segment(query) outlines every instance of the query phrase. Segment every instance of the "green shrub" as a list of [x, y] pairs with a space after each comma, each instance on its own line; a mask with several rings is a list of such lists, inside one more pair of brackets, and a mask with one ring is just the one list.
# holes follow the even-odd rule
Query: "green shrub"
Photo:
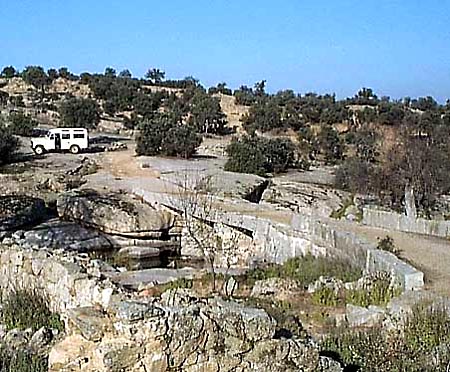
[[342, 207], [336, 210], [333, 210], [331, 214], [330, 215], [331, 218], [338, 219], [345, 217], [346, 212], [347, 208], [354, 205], [353, 197], [344, 200]]
[[400, 250], [395, 246], [394, 239], [388, 235], [384, 238], [379, 240], [377, 246], [378, 249], [386, 251], [392, 253], [397, 256], [401, 255], [400, 254]]
[[9, 128], [12, 133], [16, 135], [23, 136], [28, 136], [28, 137], [32, 135], [33, 130], [38, 124], [34, 119], [27, 115], [22, 112], [15, 112], [10, 114], [9, 118], [10, 122]]
[[164, 113], [166, 114], [158, 114], [146, 120], [140, 124], [140, 135], [137, 137], [136, 152], [139, 155], [155, 156], [153, 155], [179, 156], [185, 158], [191, 157], [195, 152], [197, 148], [201, 143], [202, 139], [200, 135], [196, 133], [192, 126], [180, 123], [180, 118], [175, 115]]
[[82, 98], [72, 97], [63, 102], [59, 108], [59, 113], [61, 117], [60, 125], [64, 127], [70, 127], [95, 128], [100, 121], [100, 109], [96, 101], [88, 98]]
[[364, 288], [359, 289], [347, 290], [345, 294], [346, 298], [346, 303], [350, 303], [359, 306], [366, 307], [370, 305], [385, 305], [393, 298], [397, 296], [401, 293], [401, 289], [397, 287], [392, 285], [390, 275], [385, 275], [372, 280], [374, 281]]
[[295, 148], [293, 144], [290, 140], [282, 139], [267, 139], [262, 137], [252, 136], [244, 136], [240, 138], [234, 138], [227, 148], [229, 158], [225, 166], [225, 170], [240, 173], [250, 173], [260, 175], [264, 175], [268, 173], [278, 173], [286, 171], [289, 168], [295, 166]]
[[10, 162], [14, 154], [17, 150], [19, 146], [19, 142], [17, 138], [13, 136], [9, 128], [8, 128], [2, 123], [0, 118], [0, 165]]
[[15, 328], [24, 329], [31, 328], [35, 331], [44, 326], [63, 330], [64, 326], [58, 315], [54, 313], [50, 310], [48, 297], [43, 291], [35, 287], [31, 286], [26, 288], [12, 288], [7, 294], [3, 295], [2, 304], [1, 320], [8, 330]]
[[352, 329], [338, 329], [321, 342], [322, 354], [337, 356], [351, 370], [390, 372], [391, 371], [409, 371], [413, 372], [426, 371], [447, 371], [450, 360], [450, 317], [447, 309], [439, 306], [430, 306], [430, 304], [423, 303], [415, 306], [403, 325], [399, 325], [399, 329], [388, 332], [379, 328], [367, 329], [363, 331]]

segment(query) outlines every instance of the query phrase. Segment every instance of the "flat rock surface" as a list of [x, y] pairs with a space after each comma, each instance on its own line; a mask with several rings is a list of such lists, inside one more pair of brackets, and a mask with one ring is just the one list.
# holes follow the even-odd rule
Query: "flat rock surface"
[[25, 226], [35, 224], [41, 220], [46, 215], [46, 209], [44, 201], [41, 199], [23, 195], [2, 195], [0, 198], [0, 231], [15, 230]]
[[140, 157], [139, 161], [142, 167], [151, 169], [159, 173], [159, 178], [169, 183], [195, 186], [201, 180], [208, 180], [208, 190], [214, 194], [219, 196], [245, 198], [247, 199], [250, 194], [265, 186], [266, 179], [257, 175], [228, 172], [223, 170], [226, 160], [223, 158], [210, 158], [200, 157], [189, 160], [175, 159], [168, 159], [156, 157]]
[[190, 268], [175, 269], [157, 268], [152, 269], [135, 271], [127, 271], [119, 273], [106, 273], [105, 276], [109, 277], [113, 282], [124, 287], [132, 289], [139, 289], [147, 286], [165, 284], [182, 278], [189, 279], [193, 279], [195, 274], [198, 270]]
[[86, 252], [111, 248], [112, 244], [107, 237], [97, 231], [83, 227], [75, 223], [62, 221], [57, 219], [53, 219], [36, 226], [22, 234], [16, 234], [15, 239], [17, 243], [25, 247], [40, 249], [44, 248], [49, 249], [60, 249], [71, 250], [81, 252]]

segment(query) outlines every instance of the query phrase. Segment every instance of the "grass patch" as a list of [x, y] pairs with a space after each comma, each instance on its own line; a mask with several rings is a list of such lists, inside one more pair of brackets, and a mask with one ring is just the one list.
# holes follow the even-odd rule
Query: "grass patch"
[[339, 293], [333, 288], [325, 286], [323, 286], [313, 293], [312, 298], [312, 302], [315, 304], [325, 306], [337, 306], [343, 302], [341, 297]]
[[173, 289], [192, 289], [193, 287], [193, 280], [184, 278], [181, 278], [174, 281], [168, 283], [163, 286], [163, 292]]
[[395, 288], [390, 287], [383, 284], [377, 284], [370, 290], [361, 289], [346, 291], [345, 300], [346, 303], [352, 304], [357, 306], [366, 307], [371, 306], [369, 305], [383, 306], [387, 305], [391, 299], [400, 295], [401, 293], [401, 289]]
[[48, 360], [47, 356], [37, 355], [25, 350], [9, 350], [4, 347], [0, 347], [0, 371], [5, 372], [48, 372]]
[[2, 303], [1, 320], [8, 330], [16, 328], [23, 330], [31, 327], [35, 331], [44, 326], [56, 329], [60, 331], [64, 330], [64, 325], [57, 314], [53, 313], [50, 309], [48, 296], [41, 290], [35, 287], [31, 286], [28, 288], [14, 288], [5, 295], [2, 296]]
[[309, 254], [305, 256], [292, 258], [288, 260], [282, 265], [271, 265], [263, 269], [255, 269], [247, 273], [247, 281], [252, 282], [275, 277], [295, 279], [300, 285], [305, 287], [319, 279], [322, 276], [333, 277], [341, 280], [345, 282], [350, 282], [359, 279], [362, 275], [362, 270], [352, 265], [349, 261], [325, 257], [315, 257]]
[[322, 354], [337, 357], [347, 366], [347, 370], [376, 371], [446, 371], [450, 361], [450, 317], [448, 313], [448, 309], [423, 303], [414, 307], [412, 313], [398, 330], [389, 332], [377, 328], [360, 331], [352, 329], [338, 329], [331, 335], [325, 338], [321, 343]]
[[[30, 328], [35, 332], [42, 327], [46, 327], [63, 331], [64, 329], [64, 324], [58, 315], [50, 310], [49, 299], [43, 290], [33, 286], [23, 288], [16, 286], [6, 293], [2, 295], [1, 300], [2, 307], [1, 312], [1, 322], [5, 325], [7, 330], [16, 329], [24, 330]], [[8, 348], [4, 345], [0, 345], [0, 371], [5, 372], [43, 372], [48, 370], [48, 356], [45, 354], [39, 354], [34, 352], [26, 347], [20, 348]]]

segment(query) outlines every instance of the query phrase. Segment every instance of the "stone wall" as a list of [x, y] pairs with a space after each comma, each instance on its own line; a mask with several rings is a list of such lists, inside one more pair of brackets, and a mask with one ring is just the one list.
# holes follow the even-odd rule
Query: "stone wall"
[[420, 218], [415, 219], [399, 213], [385, 211], [373, 208], [363, 208], [363, 218], [362, 223], [369, 226], [401, 231], [440, 237], [446, 238], [450, 237], [450, 221], [427, 220]]
[[[253, 237], [253, 242], [251, 256], [253, 260], [281, 263], [292, 257], [301, 256], [309, 253], [315, 256], [325, 255], [349, 259], [355, 265], [369, 272], [378, 270], [389, 271], [394, 275], [405, 290], [414, 290], [423, 287], [423, 273], [391, 254], [379, 251], [375, 245], [362, 240], [353, 233], [338, 230], [325, 222], [312, 216], [291, 212], [285, 213], [287, 219], [286, 223], [278, 223], [266, 218], [262, 218], [251, 214], [247, 211], [244, 213], [221, 211], [214, 215], [215, 221], [247, 231]], [[173, 197], [168, 197], [164, 194], [158, 194], [137, 189], [133, 191], [149, 203], [159, 203], [175, 209], [179, 207], [177, 199]]]
[[31, 286], [42, 288], [49, 297], [51, 307], [56, 311], [61, 313], [68, 309], [83, 306], [107, 305], [114, 291], [113, 285], [107, 281], [101, 281], [91, 274], [88, 274], [86, 268], [76, 262], [75, 256], [58, 257], [45, 251], [25, 250], [18, 247], [6, 247], [0, 246], [0, 290], [7, 291], [13, 287], [20, 288]]

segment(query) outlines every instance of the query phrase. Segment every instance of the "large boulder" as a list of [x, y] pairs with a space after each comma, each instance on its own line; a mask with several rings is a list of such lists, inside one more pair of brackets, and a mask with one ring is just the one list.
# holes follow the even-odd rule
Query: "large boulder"
[[262, 197], [262, 202], [279, 207], [281, 207], [305, 214], [310, 215], [316, 215], [328, 217], [334, 212], [341, 209], [345, 203], [350, 198], [350, 194], [333, 188], [328, 186], [298, 182], [295, 178], [290, 178], [286, 177], [272, 178], [270, 187], [265, 190]]
[[113, 247], [112, 242], [101, 233], [92, 229], [85, 228], [75, 223], [62, 221], [56, 219], [52, 219], [25, 231], [21, 230], [12, 235], [11, 243], [17, 244], [25, 248], [38, 249], [62, 249], [80, 252], [88, 252], [108, 249]]
[[159, 237], [162, 235], [167, 234], [174, 225], [175, 219], [175, 215], [167, 211], [159, 210], [146, 203], [141, 199], [134, 197], [124, 193], [102, 193], [92, 190], [80, 190], [66, 193], [60, 196], [57, 201], [57, 209], [59, 217], [64, 220], [76, 222], [84, 226], [94, 228], [105, 233], [133, 237]]
[[23, 195], [0, 195], [0, 231], [13, 231], [23, 227], [36, 224], [45, 217], [46, 211], [45, 202], [41, 199]]

